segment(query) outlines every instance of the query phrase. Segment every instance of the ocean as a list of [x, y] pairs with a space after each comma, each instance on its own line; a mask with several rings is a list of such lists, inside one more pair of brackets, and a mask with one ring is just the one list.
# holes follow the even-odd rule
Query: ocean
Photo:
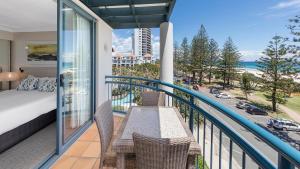
[[248, 69], [257, 70], [258, 68], [258, 64], [254, 61], [250, 62], [250, 61], [246, 62], [240, 62], [240, 68]]
[[255, 61], [249, 62], [251, 61], [247, 62], [240, 62], [241, 69], [242, 68], [249, 69], [257, 70], [258, 68], [258, 66], [256, 62]]

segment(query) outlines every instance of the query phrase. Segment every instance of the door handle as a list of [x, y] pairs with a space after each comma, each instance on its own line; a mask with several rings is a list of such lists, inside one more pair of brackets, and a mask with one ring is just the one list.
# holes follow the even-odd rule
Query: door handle
[[60, 74], [60, 79], [59, 77], [60, 83], [60, 87], [63, 87], [64, 85], [64, 75], [62, 74]]

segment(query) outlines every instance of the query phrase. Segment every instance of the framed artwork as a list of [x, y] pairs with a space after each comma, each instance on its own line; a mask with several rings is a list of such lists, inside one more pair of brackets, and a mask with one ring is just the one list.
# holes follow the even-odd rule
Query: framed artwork
[[57, 46], [56, 42], [35, 41], [33, 41], [31, 42], [27, 42], [26, 48], [27, 52], [27, 61], [30, 63], [51, 64], [52, 64], [56, 62], [57, 60]]

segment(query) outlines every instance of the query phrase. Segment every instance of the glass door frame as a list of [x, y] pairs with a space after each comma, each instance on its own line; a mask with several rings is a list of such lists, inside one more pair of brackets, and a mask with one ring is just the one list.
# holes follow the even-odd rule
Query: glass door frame
[[[96, 19], [81, 8], [71, 0], [58, 0], [57, 5], [58, 5], [57, 10], [58, 8], [57, 15], [58, 19], [57, 20], [57, 40], [58, 44], [57, 48], [58, 48], [57, 71], [57, 110], [57, 114], [56, 137], [56, 155], [60, 155], [73, 144], [92, 123], [94, 118], [95, 106], [96, 94], [95, 96], [96, 90], [96, 85], [95, 87], [96, 77], [95, 67], [96, 61], [95, 57], [96, 53]], [[63, 53], [63, 27], [64, 23], [63, 16], [63, 8], [65, 4], [77, 13], [89, 21], [91, 26], [91, 58], [91, 98], [91, 112], [90, 119], [82, 126], [78, 129], [64, 142], [63, 123], [63, 115], [61, 101], [62, 97], [61, 82], [60, 72], [63, 68], [62, 61], [61, 57]]]

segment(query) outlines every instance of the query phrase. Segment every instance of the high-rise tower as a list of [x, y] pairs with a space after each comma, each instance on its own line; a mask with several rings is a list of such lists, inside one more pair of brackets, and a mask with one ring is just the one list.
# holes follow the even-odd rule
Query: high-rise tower
[[141, 28], [137, 29], [134, 29], [134, 31], [132, 39], [132, 46], [134, 55], [140, 59], [138, 60], [143, 60], [147, 62], [151, 62], [152, 58], [152, 52], [151, 33], [151, 29], [149, 28]]

